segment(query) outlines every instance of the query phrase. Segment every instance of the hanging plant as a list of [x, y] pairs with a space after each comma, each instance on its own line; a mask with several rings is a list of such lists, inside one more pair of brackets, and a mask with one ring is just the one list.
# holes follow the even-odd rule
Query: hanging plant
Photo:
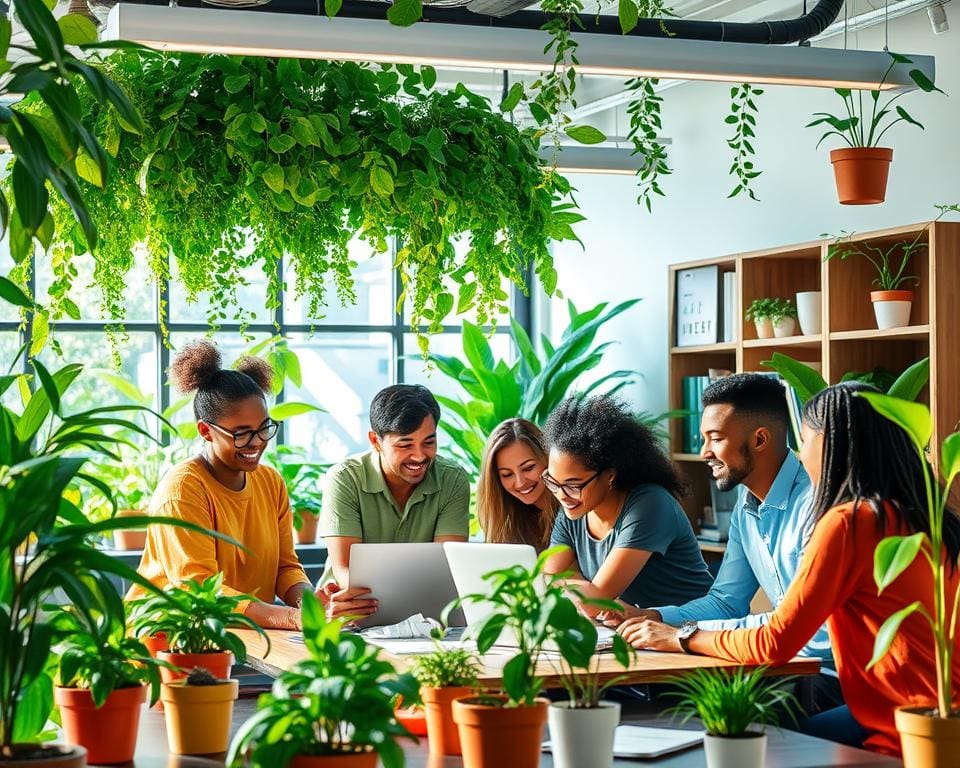
[[658, 134], [662, 127], [661, 110], [663, 98], [657, 94], [656, 89], [659, 80], [655, 78], [635, 78], [627, 83], [627, 87], [634, 95], [627, 107], [627, 112], [630, 119], [630, 129], [627, 138], [633, 143], [634, 149], [632, 154], [640, 158], [641, 164], [637, 172], [639, 193], [636, 201], [647, 208], [648, 212], [652, 212], [653, 195], [665, 196], [660, 184], [660, 177], [671, 174], [672, 170], [668, 164], [666, 149], [663, 143], [658, 140]]
[[755, 139], [756, 118], [757, 108], [754, 99], [764, 91], [745, 83], [731, 88], [731, 111], [724, 121], [728, 124], [734, 126], [734, 135], [727, 140], [728, 147], [734, 151], [734, 160], [729, 173], [737, 178], [737, 183], [727, 198], [735, 197], [745, 192], [752, 200], [759, 201], [753, 189], [753, 181], [763, 172], [755, 170], [752, 158], [756, 155], [751, 139]]
[[[526, 290], [525, 273], [531, 263], [549, 294], [556, 289], [556, 274], [548, 248], [549, 240], [574, 239], [568, 182], [557, 173], [543, 175], [531, 134], [519, 131], [461, 84], [449, 92], [431, 91], [437, 77], [433, 68], [387, 67], [305, 60], [159, 54], [124, 51], [105, 59], [101, 68], [123, 85], [142, 113], [147, 129], [139, 136], [126, 132], [123, 122], [91, 101], [87, 106], [113, 162], [115, 182], [89, 206], [101, 233], [94, 280], [102, 292], [105, 315], [123, 319], [123, 287], [137, 249], [144, 250], [156, 278], [170, 278], [169, 258], [177, 265], [173, 276], [190, 301], [209, 291], [210, 321], [215, 327], [232, 313], [243, 322], [258, 318], [238, 304], [244, 270], [259, 264], [267, 278], [267, 307], [275, 307], [280, 290], [277, 263], [286, 253], [294, 270], [287, 287], [306, 298], [311, 316], [318, 317], [329, 304], [328, 285], [342, 303], [355, 299], [349, 243], [357, 235], [381, 253], [395, 236], [402, 242], [396, 260], [414, 328], [435, 332], [450, 312], [475, 309], [480, 323], [492, 322], [506, 307], [503, 278]], [[86, 244], [58, 207], [54, 256], [66, 265]], [[453, 241], [462, 236], [469, 245], [465, 255], [456, 255]], [[449, 275], [456, 288], [443, 286]]]

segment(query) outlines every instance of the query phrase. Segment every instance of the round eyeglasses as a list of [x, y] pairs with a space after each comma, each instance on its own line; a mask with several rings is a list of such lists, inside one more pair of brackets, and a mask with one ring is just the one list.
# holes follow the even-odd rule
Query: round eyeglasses
[[542, 480], [547, 489], [551, 491], [554, 495], [558, 495], [562, 491], [565, 496], [572, 499], [580, 499], [582, 495], [582, 490], [599, 476], [602, 470], [597, 472], [585, 481], [580, 483], [559, 483], [546, 472], [541, 475]]
[[271, 440], [276, 434], [280, 426], [280, 422], [271, 420], [257, 430], [246, 430], [234, 432], [227, 429], [211, 421], [205, 421], [208, 425], [233, 438], [234, 446], [238, 448], [248, 447], [256, 435], [264, 442]]

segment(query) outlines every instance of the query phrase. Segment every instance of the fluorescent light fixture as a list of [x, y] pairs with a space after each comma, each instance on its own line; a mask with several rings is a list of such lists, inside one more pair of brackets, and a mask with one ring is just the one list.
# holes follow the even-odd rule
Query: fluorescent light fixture
[[[102, 39], [132, 40], [162, 50], [354, 61], [503, 69], [520, 72], [540, 72], [551, 68], [553, 57], [543, 52], [549, 38], [543, 31], [420, 22], [405, 28], [390, 25], [386, 21], [259, 12], [152, 6], [120, 1], [110, 12]], [[641, 76], [675, 79], [832, 87], [877, 88], [890, 62], [888, 53], [593, 34], [577, 34], [578, 73], [629, 78]], [[913, 65], [893, 67], [883, 88], [914, 87], [907, 70], [915, 67], [934, 80], [934, 57], [910, 55]]]
[[[633, 154], [634, 148], [632, 143], [622, 137], [614, 137], [610, 140], [592, 145], [562, 143], [557, 158], [557, 170], [563, 173], [578, 173], [635, 175], [642, 163], [642, 158]], [[553, 164], [555, 147], [548, 143], [541, 146], [538, 153], [543, 163], [548, 166]], [[657, 138], [658, 143], [668, 145], [672, 143], [671, 138]]]

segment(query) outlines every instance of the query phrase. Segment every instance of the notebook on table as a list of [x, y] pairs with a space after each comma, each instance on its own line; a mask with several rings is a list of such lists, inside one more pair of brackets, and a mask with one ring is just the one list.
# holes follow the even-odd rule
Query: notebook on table
[[[614, 758], [652, 759], [700, 745], [703, 740], [704, 732], [641, 726], [621, 725], [616, 728], [614, 740], [613, 754]], [[542, 746], [543, 751], [552, 751], [551, 741], [545, 741]]]

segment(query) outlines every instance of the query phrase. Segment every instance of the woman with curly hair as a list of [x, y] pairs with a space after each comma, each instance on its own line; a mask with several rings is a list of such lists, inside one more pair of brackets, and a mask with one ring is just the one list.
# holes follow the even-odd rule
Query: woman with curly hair
[[[571, 550], [554, 556], [547, 565], [548, 572], [574, 571], [571, 581], [586, 597], [618, 599], [627, 605], [642, 606], [702, 597], [713, 583], [689, 521], [678, 501], [684, 489], [672, 463], [663, 453], [652, 433], [621, 402], [610, 396], [589, 398], [568, 397], [548, 419], [545, 432], [549, 448], [549, 464], [542, 481], [555, 494], [563, 510], [554, 527], [551, 544], [565, 544]], [[583, 606], [584, 611], [594, 615], [598, 610]]]
[[[252, 594], [256, 599], [241, 604], [242, 612], [264, 628], [299, 629], [302, 594], [313, 588], [296, 556], [293, 545], [291, 509], [283, 480], [275, 470], [260, 463], [264, 451], [280, 426], [268, 415], [266, 397], [271, 388], [272, 368], [257, 357], [243, 357], [233, 369], [223, 369], [221, 355], [214, 344], [203, 339], [189, 344], [175, 357], [169, 373], [173, 384], [182, 392], [196, 392], [193, 406], [203, 450], [165, 473], [153, 495], [148, 514], [178, 518], [224, 534], [246, 546], [246, 551], [211, 536], [175, 526], [150, 526], [139, 573], [161, 589], [191, 579], [201, 581], [218, 572], [224, 573], [223, 589], [227, 594]], [[360, 590], [340, 590], [334, 586], [317, 592], [331, 615], [371, 613], [373, 600], [359, 599]], [[146, 592], [135, 584], [128, 594], [128, 599], [144, 596]], [[278, 596], [285, 605], [273, 604]]]
[[490, 436], [484, 450], [477, 491], [477, 515], [487, 543], [529, 544], [539, 552], [548, 547], [559, 504], [543, 484], [542, 475], [547, 465], [547, 452], [543, 434], [535, 424], [523, 418], [513, 418], [500, 423]]

